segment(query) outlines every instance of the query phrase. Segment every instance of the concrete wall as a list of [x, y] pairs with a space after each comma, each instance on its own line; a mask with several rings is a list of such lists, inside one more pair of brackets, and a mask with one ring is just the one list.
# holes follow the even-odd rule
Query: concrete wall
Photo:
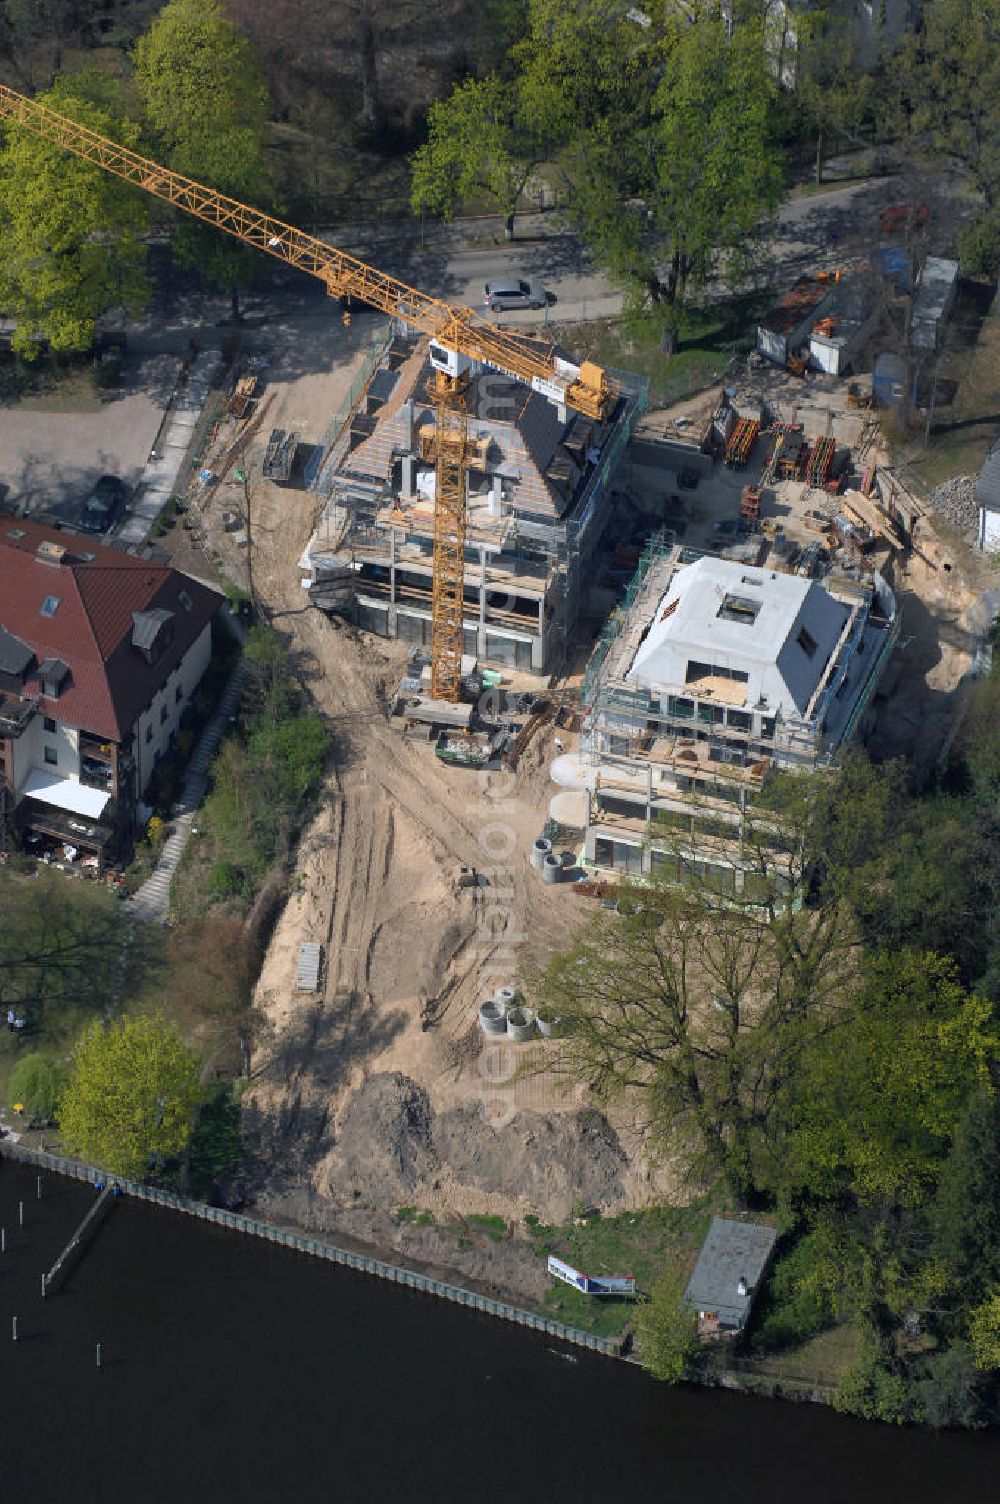
[[979, 546], [983, 551], [991, 553], [1000, 551], [1000, 513], [984, 508], [980, 508], [979, 519]]

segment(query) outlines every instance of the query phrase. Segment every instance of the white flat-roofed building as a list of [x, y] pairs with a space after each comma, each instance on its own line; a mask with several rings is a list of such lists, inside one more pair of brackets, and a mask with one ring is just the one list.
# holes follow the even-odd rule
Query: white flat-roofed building
[[[589, 796], [583, 859], [587, 866], [640, 877], [678, 863], [678, 849], [724, 891], [747, 894], [754, 877], [740, 861], [747, 814], [769, 778], [779, 769], [807, 769], [831, 764], [844, 744], [862, 735], [876, 685], [897, 634], [895, 599], [880, 575], [868, 581], [831, 577], [821, 581], [710, 556], [691, 558], [681, 548], [652, 547], [641, 569], [642, 581], [614, 634], [605, 632], [583, 684], [586, 715], [580, 755], [580, 782]], [[676, 832], [677, 840], [658, 841], [657, 826]]]

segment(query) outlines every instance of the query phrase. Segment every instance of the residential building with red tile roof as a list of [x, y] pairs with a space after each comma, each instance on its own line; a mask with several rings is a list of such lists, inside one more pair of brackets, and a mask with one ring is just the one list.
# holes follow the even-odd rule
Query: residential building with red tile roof
[[180, 719], [208, 665], [211, 653], [211, 622], [222, 600], [217, 591], [175, 570], [29, 519], [0, 512], [0, 850], [18, 828], [30, 846], [60, 842], [99, 863], [130, 854], [137, 808], [157, 762], [176, 740]]

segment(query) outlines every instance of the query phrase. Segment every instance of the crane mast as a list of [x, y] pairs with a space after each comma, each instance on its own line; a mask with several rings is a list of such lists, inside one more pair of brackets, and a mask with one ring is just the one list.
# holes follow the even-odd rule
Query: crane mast
[[470, 308], [434, 298], [286, 222], [165, 167], [9, 87], [0, 85], [0, 114], [35, 134], [286, 264], [297, 267], [322, 281], [329, 295], [362, 302], [431, 336], [432, 397], [436, 418], [436, 477], [432, 608], [432, 695], [443, 700], [457, 700], [460, 692], [468, 456], [467, 427], [467, 389], [470, 370], [482, 364], [526, 384], [560, 406], [600, 419], [613, 407], [620, 391], [601, 368], [587, 361], [577, 366], [526, 338], [493, 327]]

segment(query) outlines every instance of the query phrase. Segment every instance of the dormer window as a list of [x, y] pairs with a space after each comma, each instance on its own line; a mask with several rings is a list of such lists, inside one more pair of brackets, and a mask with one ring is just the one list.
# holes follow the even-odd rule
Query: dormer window
[[38, 676], [41, 683], [41, 691], [44, 698], [57, 699], [62, 692], [69, 677], [70, 671], [67, 665], [58, 659], [47, 659], [40, 666], [38, 670]]
[[150, 664], [156, 663], [173, 643], [175, 636], [175, 622], [173, 613], [161, 608], [133, 613], [133, 626], [132, 643], [143, 655]]

